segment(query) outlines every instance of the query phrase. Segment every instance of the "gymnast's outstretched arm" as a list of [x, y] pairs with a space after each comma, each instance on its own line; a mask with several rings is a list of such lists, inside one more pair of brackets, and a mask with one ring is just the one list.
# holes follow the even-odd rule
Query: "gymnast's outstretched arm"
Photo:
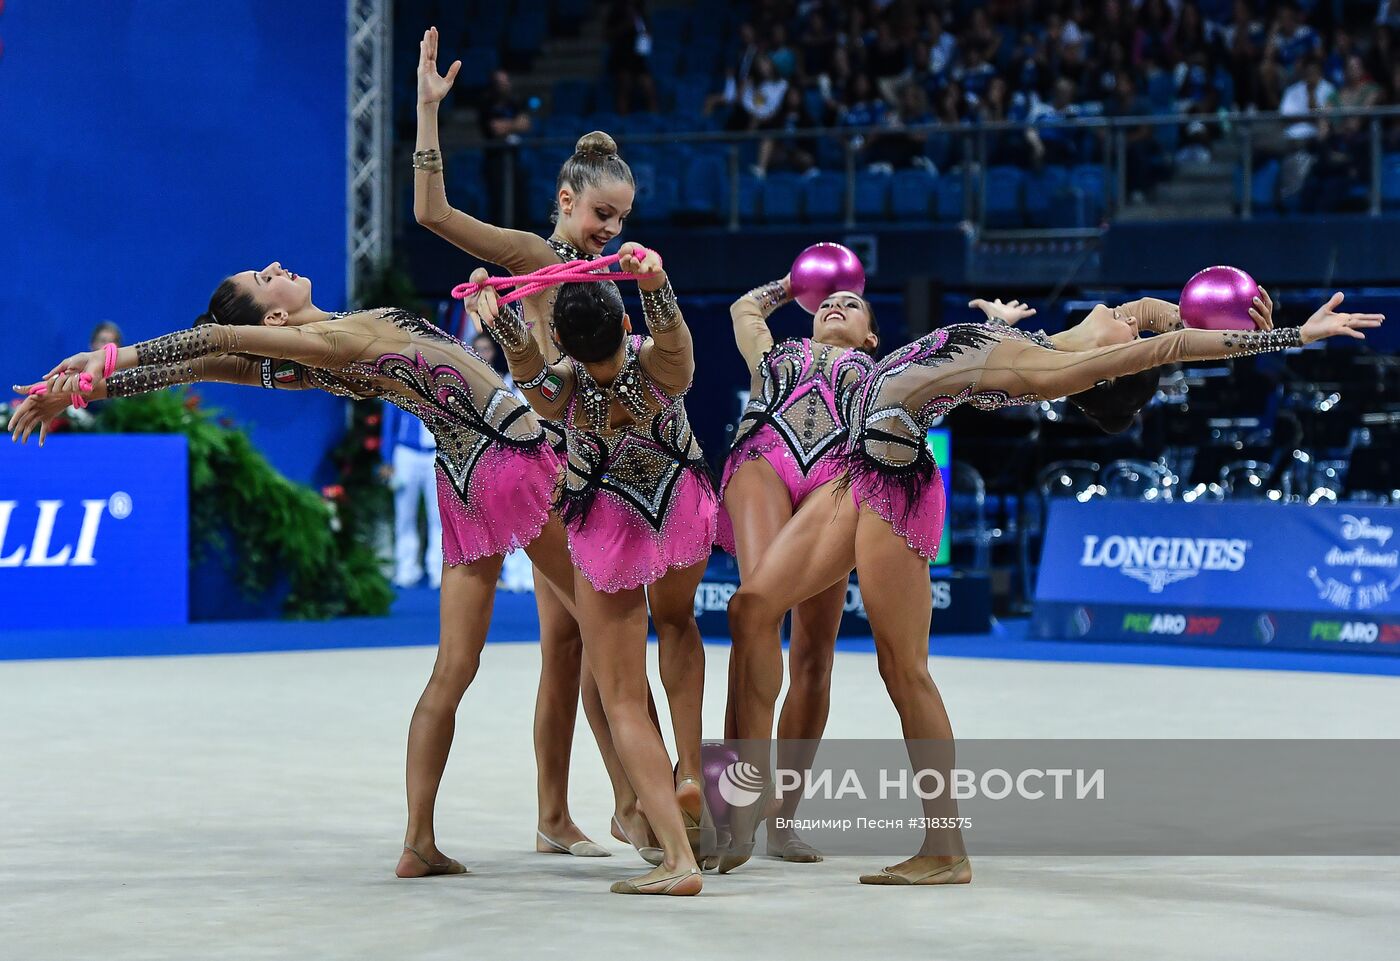
[[1335, 313], [1343, 295], [1337, 293], [1300, 328], [1252, 332], [1182, 329], [1146, 339], [1083, 351], [1051, 350], [1025, 340], [1003, 340], [988, 353], [977, 384], [978, 390], [1000, 390], [1014, 396], [1034, 395], [1044, 399], [1054, 399], [1084, 391], [1103, 381], [1171, 363], [1222, 359], [1296, 347], [1328, 337], [1341, 335], [1364, 339], [1363, 329], [1379, 326], [1384, 315]]
[[438, 131], [438, 105], [452, 88], [461, 62], [454, 63], [444, 77], [437, 73], [437, 32], [429, 30], [420, 44], [420, 59], [418, 69], [418, 123], [414, 159], [414, 214], [418, 223], [471, 255], [502, 266], [516, 274], [523, 274], [559, 261], [545, 239], [527, 232], [501, 228], [484, 222], [451, 206], [447, 199]]
[[[237, 355], [202, 357], [179, 363], [138, 366], [114, 372], [110, 378], [96, 377], [86, 397], [91, 400], [133, 396], [183, 384], [215, 382], [289, 390], [314, 389], [304, 366], [293, 361]], [[46, 425], [69, 405], [71, 394], [55, 390], [38, 395], [28, 395], [15, 412], [9, 425], [13, 439], [24, 441], [36, 427], [41, 430], [40, 443], [45, 439]], [[16, 393], [27, 394], [35, 385], [15, 385]]]

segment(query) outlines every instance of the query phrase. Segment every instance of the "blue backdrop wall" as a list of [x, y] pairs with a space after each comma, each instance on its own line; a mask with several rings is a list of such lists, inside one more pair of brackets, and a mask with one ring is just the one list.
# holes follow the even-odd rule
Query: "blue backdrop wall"
[[[89, 330], [101, 318], [120, 323], [128, 342], [187, 326], [204, 307], [215, 284], [228, 273], [278, 260], [313, 280], [315, 303], [328, 310], [343, 307], [345, 280], [345, 5], [343, 0], [223, 0], [217, 3], [159, 0], [8, 0], [0, 19], [0, 311], [6, 343], [0, 362], [5, 385], [36, 377], [64, 355], [86, 347]], [[343, 401], [310, 392], [292, 396], [246, 388], [214, 387], [205, 397], [251, 426], [256, 442], [280, 468], [298, 479], [309, 479], [343, 424]]]

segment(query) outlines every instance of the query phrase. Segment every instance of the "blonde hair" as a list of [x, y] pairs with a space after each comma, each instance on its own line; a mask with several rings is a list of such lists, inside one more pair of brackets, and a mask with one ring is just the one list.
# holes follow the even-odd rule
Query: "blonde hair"
[[617, 181], [635, 187], [635, 182], [630, 168], [620, 155], [616, 141], [604, 131], [593, 131], [584, 135], [577, 141], [574, 154], [564, 162], [557, 177], [555, 207], [549, 220], [556, 222], [558, 217], [557, 194], [566, 186], [577, 196], [582, 194], [587, 188]]

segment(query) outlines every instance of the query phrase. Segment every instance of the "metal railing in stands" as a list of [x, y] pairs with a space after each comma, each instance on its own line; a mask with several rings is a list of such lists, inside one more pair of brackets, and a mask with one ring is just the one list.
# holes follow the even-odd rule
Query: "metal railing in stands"
[[[1239, 149], [1238, 174], [1239, 218], [1253, 218], [1253, 180], [1255, 155], [1260, 143], [1287, 144], [1286, 129], [1294, 125], [1357, 118], [1367, 125], [1369, 150], [1369, 179], [1366, 216], [1378, 217], [1382, 209], [1382, 145], [1386, 120], [1400, 125], [1400, 106], [1368, 108], [1337, 108], [1290, 116], [1274, 113], [1225, 113], [1214, 115], [1159, 115], [1120, 117], [1082, 117], [1029, 123], [1021, 122], [813, 128], [796, 131], [711, 131], [626, 134], [623, 152], [642, 146], [722, 144], [728, 146], [728, 210], [722, 219], [731, 231], [741, 228], [740, 203], [741, 146], [768, 140], [790, 142], [829, 138], [842, 144], [845, 177], [842, 222], [845, 227], [857, 227], [856, 180], [859, 152], [867, 138], [879, 135], [950, 136], [961, 142], [961, 156], [977, 158], [972, 162], [961, 162], [949, 172], [963, 179], [963, 220], [981, 231], [986, 229], [987, 142], [990, 136], [1032, 130], [1062, 129], [1080, 133], [1101, 131], [1106, 145], [1100, 161], [1078, 166], [1103, 164], [1105, 179], [1105, 205], [1102, 222], [1109, 222], [1126, 204], [1128, 132], [1139, 128], [1217, 126], [1223, 137], [1235, 139]], [[481, 145], [484, 151], [510, 151], [510, 162], [502, 164], [505, 223], [516, 223], [515, 202], [520, 150], [558, 148], [562, 154], [573, 149], [574, 137], [526, 137], [514, 143], [488, 142]], [[1079, 230], [1047, 229], [1038, 232], [1048, 234], [1098, 234], [1097, 226]]]

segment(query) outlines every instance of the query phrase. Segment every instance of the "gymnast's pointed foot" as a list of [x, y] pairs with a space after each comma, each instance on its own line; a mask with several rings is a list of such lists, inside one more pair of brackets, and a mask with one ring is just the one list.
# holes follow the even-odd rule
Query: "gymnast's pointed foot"
[[682, 869], [668, 868], [663, 865], [644, 875], [616, 882], [610, 888], [611, 893], [641, 895], [693, 896], [701, 892], [703, 885], [703, 877], [698, 867], [692, 866]]
[[419, 878], [446, 875], [470, 874], [466, 867], [459, 862], [442, 854], [434, 845], [415, 846], [405, 845], [403, 853], [395, 871], [396, 876], [400, 878]]
[[959, 884], [971, 883], [972, 872], [969, 860], [965, 855], [957, 856], [917, 856], [893, 866], [887, 867], [877, 874], [863, 875], [859, 878], [861, 884], [895, 886]]
[[537, 853], [564, 854], [579, 857], [611, 857], [611, 852], [585, 836], [573, 821], [566, 821], [557, 826], [551, 825], [542, 826], [537, 829], [536, 848]]
[[634, 808], [631, 811], [613, 815], [611, 835], [616, 839], [633, 846], [644, 860], [653, 865], [661, 865], [665, 853], [656, 843], [649, 824], [640, 811]]

